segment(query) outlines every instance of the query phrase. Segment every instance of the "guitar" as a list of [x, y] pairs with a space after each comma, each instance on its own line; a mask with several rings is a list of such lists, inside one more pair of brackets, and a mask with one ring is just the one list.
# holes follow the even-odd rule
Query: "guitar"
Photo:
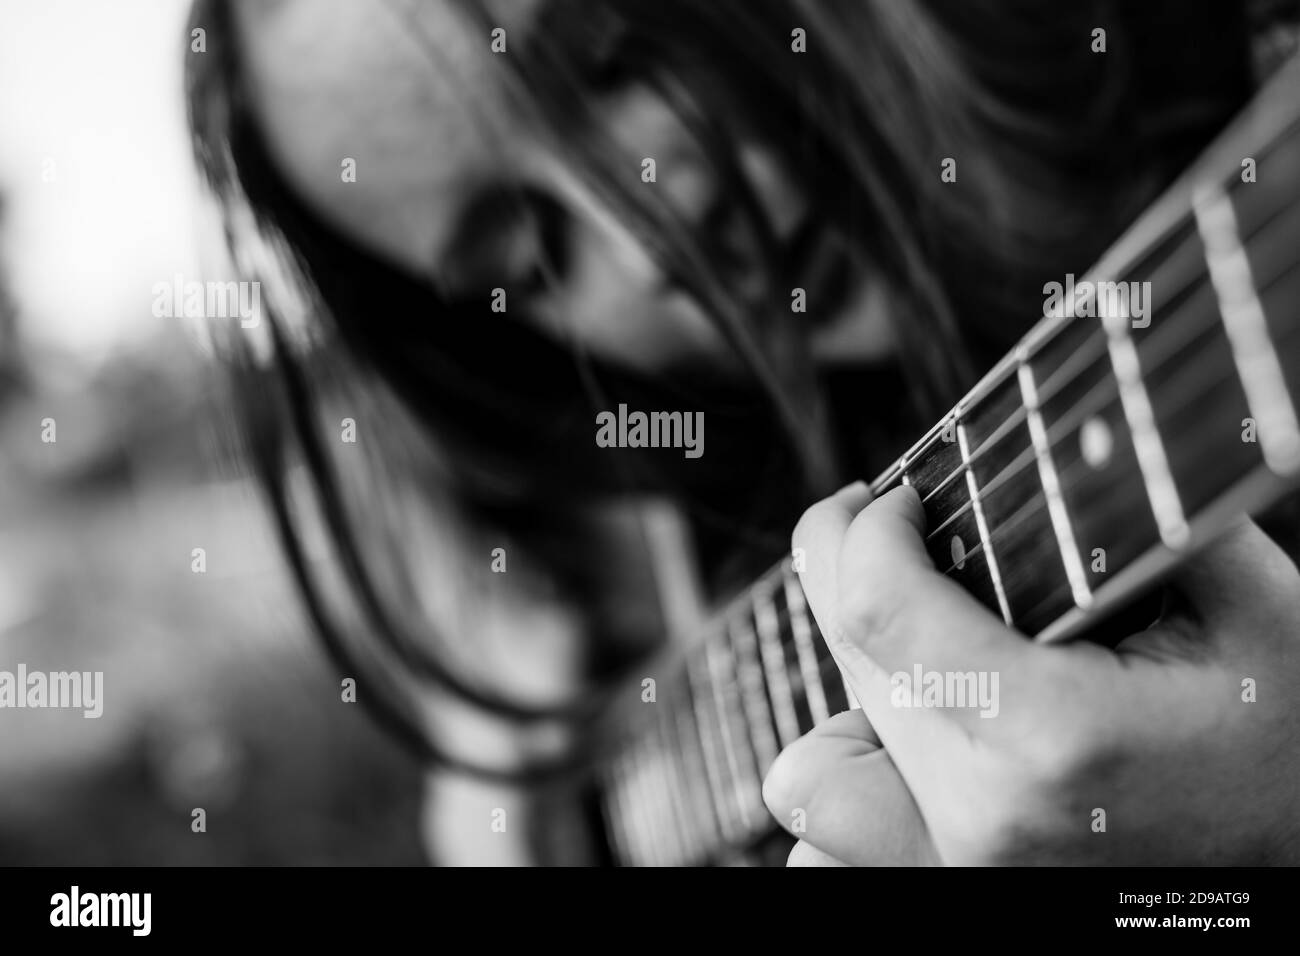
[[[1300, 485], [1300, 59], [1292, 59], [1178, 182], [1166, 191], [1079, 282], [1064, 276], [1045, 288], [1045, 317], [949, 413], [871, 484], [877, 496], [903, 483], [921, 496], [928, 521], [926, 546], [936, 565], [1010, 625], [1039, 642], [1067, 641], [1137, 597], [1236, 516], [1263, 511]], [[787, 557], [726, 606], [701, 636], [646, 668], [657, 681], [653, 704], [644, 700], [639, 680], [620, 695], [613, 734], [594, 786], [613, 861], [629, 865], [678, 865], [738, 861], [775, 829], [761, 799], [761, 782], [780, 749], [853, 701], [808, 611], [793, 557]]]

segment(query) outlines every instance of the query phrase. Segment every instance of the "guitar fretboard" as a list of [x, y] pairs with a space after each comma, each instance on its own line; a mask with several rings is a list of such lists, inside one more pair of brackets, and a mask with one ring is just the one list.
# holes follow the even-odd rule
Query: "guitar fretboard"
[[[1300, 62], [1292, 62], [1191, 171], [1152, 207], [1043, 322], [919, 442], [873, 483], [875, 494], [909, 483], [922, 498], [929, 524], [925, 543], [937, 569], [956, 580], [1009, 625], [1042, 641], [1071, 637], [1099, 612], [1123, 602], [1238, 513], [1265, 508], [1295, 483], [1300, 467], [1300, 149]], [[772, 828], [761, 798], [761, 781], [781, 748], [848, 704], [848, 693], [819, 635], [788, 557], [728, 608], [672, 681], [659, 680], [652, 713], [608, 767], [603, 795], [613, 848], [620, 861], [636, 864], [677, 864], [721, 859]], [[1241, 162], [1255, 161], [1255, 181], [1242, 181]]]

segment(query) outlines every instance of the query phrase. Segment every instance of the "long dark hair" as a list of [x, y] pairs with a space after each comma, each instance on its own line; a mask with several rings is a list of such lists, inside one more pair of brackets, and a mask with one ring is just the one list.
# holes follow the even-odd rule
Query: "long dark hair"
[[[418, 691], [428, 684], [529, 729], [588, 720], [601, 697], [585, 692], [572, 703], [533, 706], [495, 694], [487, 682], [448, 665], [432, 623], [420, 613], [402, 529], [413, 512], [437, 498], [453, 513], [542, 542], [555, 541], [557, 524], [594, 498], [632, 488], [669, 489], [731, 543], [778, 552], [797, 510], [858, 462], [841, 460], [807, 342], [823, 315], [790, 311], [793, 251], [778, 241], [741, 169], [736, 143], [756, 140], [771, 149], [854, 264], [880, 274], [915, 420], [937, 417], [1040, 313], [1043, 281], [1085, 267], [1237, 108], [1250, 91], [1244, 32], [1233, 3], [828, 0], [545, 0], [536, 25], [499, 64], [592, 190], [633, 229], [668, 277], [703, 306], [749, 370], [743, 383], [691, 372], [654, 377], [585, 355], [519, 321], [483, 321], [487, 302], [459, 303], [362, 249], [312, 214], [278, 172], [254, 123], [227, 0], [197, 0], [191, 23], [208, 31], [207, 52], [187, 61], [187, 93], [196, 159], [218, 205], [240, 276], [262, 280], [266, 342], [235, 332], [224, 344], [243, 453], [260, 480], [316, 627], [344, 673], [359, 676], [380, 718], [429, 760], [498, 775], [535, 776], [545, 767], [481, 768], [429, 738], [417, 711]], [[728, 279], [728, 249], [717, 234], [688, 228], [649, 190], [630, 188], [627, 171], [638, 165], [613, 147], [591, 108], [593, 95], [632, 80], [652, 86], [681, 119], [729, 190], [728, 204], [764, 250], [767, 290], [758, 298], [741, 296]], [[640, 408], [706, 408], [711, 426], [709, 462], [686, 475], [663, 456], [599, 456], [593, 443], [592, 411], [623, 401]], [[364, 448], [342, 449], [333, 436], [341, 409], [366, 423]], [[309, 512], [326, 528], [332, 559], [314, 558], [302, 527]], [[562, 546], [552, 551], [560, 573], [583, 574]], [[492, 24], [476, 3], [461, 2], [488, 36]], [[957, 183], [939, 176], [946, 157], [958, 160]], [[1107, 29], [1105, 54], [1090, 48], [1095, 27]], [[791, 48], [795, 29], [805, 31], [806, 54]]]

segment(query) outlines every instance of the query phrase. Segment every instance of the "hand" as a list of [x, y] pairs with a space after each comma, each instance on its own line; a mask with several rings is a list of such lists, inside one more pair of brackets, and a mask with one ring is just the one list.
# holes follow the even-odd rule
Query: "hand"
[[[900, 487], [872, 503], [865, 485], [850, 486], [806, 512], [793, 537], [807, 557], [803, 582], [815, 618], [863, 708], [834, 717], [782, 752], [765, 781], [764, 798], [778, 822], [804, 821], [790, 864], [1235, 864], [1300, 862], [1300, 577], [1294, 563], [1253, 524], [1244, 520], [1183, 565], [1169, 584], [1164, 613], [1156, 624], [1109, 649], [1088, 642], [1041, 646], [1010, 629], [955, 583], [937, 572], [923, 547], [924, 514], [914, 490]], [[983, 674], [997, 707], [895, 706], [913, 700], [909, 685], [917, 664], [923, 672]]]

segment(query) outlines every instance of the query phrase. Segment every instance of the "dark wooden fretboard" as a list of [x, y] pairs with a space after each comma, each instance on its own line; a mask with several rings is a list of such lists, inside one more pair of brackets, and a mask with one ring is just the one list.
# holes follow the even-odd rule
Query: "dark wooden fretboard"
[[[1300, 60], [1280, 71], [1247, 111], [1079, 282], [1057, 315], [1049, 315], [936, 426], [872, 484], [877, 495], [903, 483], [916, 488], [928, 517], [927, 548], [936, 565], [1019, 631], [1043, 641], [1063, 640], [1142, 590], [1238, 514], [1259, 511], [1295, 487], [1300, 465], [1300, 93]], [[646, 704], [604, 774], [603, 800], [611, 844], [620, 863], [664, 865], [722, 860], [772, 828], [761, 798], [761, 781], [780, 749], [851, 702], [787, 558], [731, 604], [666, 679], [658, 676], [654, 706]], [[1103, 283], [1149, 283], [1149, 296], [1132, 303]], [[1242, 175], [1245, 159], [1254, 160], [1254, 181]]]

